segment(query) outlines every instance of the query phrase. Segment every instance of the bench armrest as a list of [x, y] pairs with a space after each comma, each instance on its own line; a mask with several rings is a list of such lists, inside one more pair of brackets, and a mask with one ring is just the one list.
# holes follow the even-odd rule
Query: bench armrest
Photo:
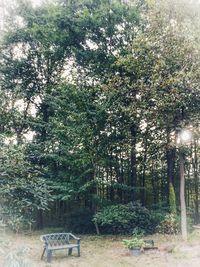
[[74, 239], [78, 241], [80, 241], [80, 238], [78, 238], [74, 235], [72, 233], [68, 234]]

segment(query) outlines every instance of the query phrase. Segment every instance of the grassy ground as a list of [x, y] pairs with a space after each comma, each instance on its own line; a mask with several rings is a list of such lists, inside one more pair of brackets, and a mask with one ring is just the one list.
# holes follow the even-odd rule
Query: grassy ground
[[199, 267], [200, 263], [200, 234], [196, 232], [193, 235], [187, 243], [181, 242], [179, 237], [166, 237], [159, 235], [150, 236], [149, 238], [154, 240], [159, 249], [146, 252], [139, 256], [130, 256], [128, 251], [124, 247], [122, 243], [122, 237], [90, 236], [81, 236], [81, 258], [77, 257], [75, 250], [72, 256], [66, 256], [66, 252], [62, 251], [58, 251], [54, 254], [53, 259], [51, 264], [46, 263], [45, 261], [41, 261], [40, 258], [42, 251], [42, 244], [39, 238], [40, 233], [35, 233], [31, 235], [24, 235], [20, 234], [16, 235], [10, 234], [0, 235], [0, 266], [2, 266], [3, 262], [10, 251], [14, 253], [24, 248], [28, 248], [27, 255], [34, 267], [92, 267], [126, 267], [133, 266], [142, 267], [146, 266], [151, 267]]

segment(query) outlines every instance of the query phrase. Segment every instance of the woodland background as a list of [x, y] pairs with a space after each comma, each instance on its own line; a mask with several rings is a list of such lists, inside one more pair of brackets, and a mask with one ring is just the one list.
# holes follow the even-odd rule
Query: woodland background
[[192, 222], [199, 223], [199, 147], [200, 139], [199, 130], [200, 94], [200, 4], [196, 1], [176, 0], [158, 1], [142, 0], [123, 1], [117, 0], [60, 0], [48, 1], [34, 8], [29, 2], [19, 1], [1, 6], [2, 20], [0, 54], [0, 195], [1, 206], [0, 216], [15, 231], [26, 228], [61, 227], [79, 233], [94, 233], [97, 224], [101, 233], [129, 233], [136, 228], [147, 233], [156, 231], [158, 224], [164, 220], [172, 221], [180, 212], [179, 198], [180, 184], [179, 174], [178, 131], [183, 128], [192, 130], [192, 141], [180, 149], [184, 150], [187, 213]]

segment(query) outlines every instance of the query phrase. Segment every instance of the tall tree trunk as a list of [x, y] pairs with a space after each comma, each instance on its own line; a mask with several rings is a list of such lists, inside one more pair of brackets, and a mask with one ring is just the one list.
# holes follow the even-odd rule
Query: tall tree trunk
[[43, 229], [44, 225], [43, 215], [43, 211], [42, 210], [38, 210], [37, 215], [37, 229], [39, 230]]
[[194, 183], [195, 189], [194, 187], [195, 195], [195, 209], [194, 220], [196, 224], [200, 222], [199, 207], [199, 176], [199, 168], [198, 163], [197, 146], [197, 140], [194, 139], [194, 158], [192, 158], [192, 162], [194, 178]]
[[121, 153], [120, 151], [118, 156], [118, 153], [115, 157], [116, 162], [115, 167], [116, 165], [115, 169], [116, 175], [116, 180], [118, 184], [119, 187], [118, 188], [116, 191], [116, 199], [119, 200], [117, 201], [121, 203], [122, 199], [122, 191], [121, 186], [123, 182], [122, 179], [122, 173], [121, 158]]
[[157, 203], [158, 193], [156, 189], [155, 177], [154, 172], [154, 163], [152, 160], [151, 171], [151, 179], [153, 194], [153, 202], [155, 206]]
[[[122, 152], [120, 152], [120, 166], [121, 170], [120, 175], [120, 182], [121, 186], [123, 186], [124, 180], [124, 168], [123, 159]], [[120, 203], [123, 203], [124, 202], [123, 195], [123, 191], [121, 187], [119, 193]]]
[[168, 187], [168, 200], [170, 211], [170, 212], [175, 213], [176, 213], [176, 197], [174, 187], [174, 175], [175, 161], [176, 149], [173, 147], [171, 147], [171, 140], [170, 133], [170, 129], [167, 129], [167, 146], [166, 151], [167, 169]]
[[114, 160], [112, 152], [111, 151], [111, 155], [110, 168], [110, 194], [109, 198], [112, 202], [114, 198], [113, 181], [113, 160]]
[[166, 155], [167, 159], [167, 175], [169, 183], [169, 184], [173, 184], [174, 186], [174, 173], [175, 161], [176, 149], [174, 148], [168, 148], [167, 151]]
[[137, 172], [136, 163], [137, 165], [136, 158], [136, 140], [137, 132], [136, 125], [133, 123], [130, 128], [131, 138], [131, 165], [130, 186], [131, 186], [133, 190], [131, 196], [131, 200], [134, 201], [137, 199], [136, 194], [137, 176]]
[[167, 131], [167, 149], [166, 153], [167, 165], [167, 174], [169, 186], [169, 189], [171, 185], [172, 186], [174, 187], [174, 176], [175, 160], [176, 152], [176, 148], [172, 147], [171, 146], [170, 130], [168, 128]]
[[183, 240], [187, 240], [187, 223], [186, 210], [185, 193], [185, 184], [184, 167], [184, 156], [182, 148], [179, 148], [179, 152], [180, 176], [180, 198], [181, 216], [181, 231]]
[[145, 144], [144, 152], [142, 171], [142, 185], [141, 183], [142, 187], [141, 202], [144, 207], [145, 205], [145, 187], [146, 173], [146, 169], [147, 163], [146, 165], [147, 157], [147, 139], [145, 136], [145, 142], [144, 146]]

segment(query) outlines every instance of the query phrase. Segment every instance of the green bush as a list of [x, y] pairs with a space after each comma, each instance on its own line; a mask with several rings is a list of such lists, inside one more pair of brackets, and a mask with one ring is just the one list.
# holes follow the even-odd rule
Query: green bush
[[98, 224], [101, 233], [106, 234], [132, 234], [137, 227], [137, 231], [142, 232], [146, 234], [150, 234], [154, 233], [156, 228], [159, 223], [163, 219], [163, 215], [154, 211], [150, 211], [146, 208], [141, 206], [137, 201], [136, 203], [122, 204], [116, 205], [112, 205], [104, 208], [95, 215], [93, 221]]
[[174, 214], [173, 213], [165, 215], [165, 217], [160, 223], [157, 227], [157, 231], [162, 234], [167, 234], [171, 235], [176, 234], [179, 232], [179, 225], [177, 216]]

